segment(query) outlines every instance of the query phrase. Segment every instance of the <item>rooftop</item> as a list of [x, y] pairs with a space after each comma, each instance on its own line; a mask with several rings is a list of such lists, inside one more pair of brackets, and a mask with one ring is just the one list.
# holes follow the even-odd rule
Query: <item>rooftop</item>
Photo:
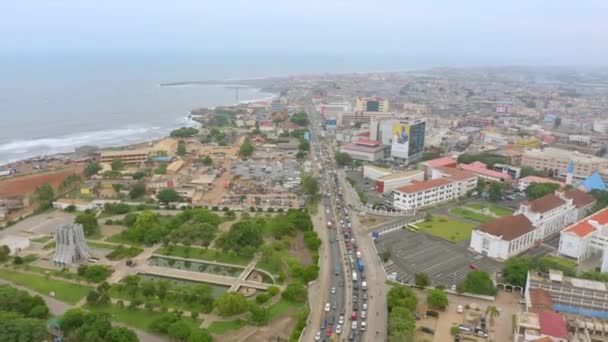
[[552, 311], [546, 310], [547, 311], [542, 311], [538, 314], [539, 316], [540, 329], [542, 334], [558, 338], [568, 339], [568, 332], [565, 320], [563, 316], [557, 313]]
[[597, 229], [588, 221], [594, 221], [601, 225], [608, 224], [608, 208], [605, 208], [590, 216], [589, 216], [565, 229], [563, 233], [571, 233], [576, 235], [580, 237], [584, 237], [595, 231]]
[[537, 288], [533, 288], [529, 290], [531, 306], [529, 311], [535, 312], [537, 313], [544, 310], [552, 310], [553, 306], [553, 302], [548, 292], [543, 289]]
[[450, 156], [446, 156], [448, 157], [443, 157], [430, 160], [429, 160], [423, 163], [425, 164], [432, 167], [446, 166], [448, 165], [457, 164], [457, 160]]
[[572, 199], [574, 204], [577, 208], [581, 208], [593, 203], [596, 201], [595, 197], [590, 194], [578, 189], [573, 189], [563, 193], [566, 198]]
[[532, 211], [539, 213], [544, 213], [554, 209], [566, 203], [563, 199], [558, 196], [554, 194], [549, 194], [531, 201], [521, 203], [525, 205], [529, 205]]
[[519, 182], [533, 183], [548, 183], [557, 184], [561, 186], [565, 185], [564, 184], [563, 182], [558, 181], [547, 178], [536, 176], [527, 176], [522, 178], [521, 179], [520, 177]]
[[356, 151], [373, 153], [374, 152], [378, 152], [384, 150], [385, 148], [384, 146], [380, 146], [370, 147], [364, 145], [352, 144], [348, 144], [343, 146], [342, 145], [341, 149], [351, 150]]
[[372, 147], [380, 145], [380, 142], [376, 140], [366, 139], [359, 139], [353, 142], [356, 143], [354, 144], [368, 146]]
[[409, 177], [417, 175], [423, 173], [423, 171], [415, 170], [409, 170], [411, 171], [406, 171], [393, 173], [382, 177], [380, 179], [384, 181], [387, 180], [397, 179], [405, 177]]
[[602, 162], [608, 162], [607, 159], [597, 157], [592, 155], [584, 154], [574, 151], [560, 149], [551, 147], [548, 147], [543, 149], [538, 149], [528, 150], [524, 152], [524, 156], [530, 156], [540, 158], [551, 158], [562, 159], [572, 161], [576, 164], [577, 163]]
[[146, 149], [134, 149], [132, 150], [125, 150], [105, 151], [101, 152], [101, 156], [104, 157], [117, 157], [131, 155], [147, 155], [149, 151]]
[[415, 193], [446, 185], [452, 183], [452, 181], [448, 179], [444, 178], [437, 178], [439, 179], [434, 179], [426, 181], [414, 181], [410, 184], [397, 189], [395, 190], [404, 193]]
[[458, 164], [458, 168], [468, 171], [483, 175], [490, 177], [495, 178], [506, 180], [510, 180], [512, 177], [508, 174], [492, 170], [486, 168], [486, 164], [479, 162], [474, 162], [470, 164]]
[[484, 224], [480, 225], [477, 229], [481, 231], [497, 237], [502, 237], [503, 240], [511, 241], [512, 240], [528, 233], [535, 229], [529, 219], [524, 214], [517, 214], [519, 215], [505, 216]]

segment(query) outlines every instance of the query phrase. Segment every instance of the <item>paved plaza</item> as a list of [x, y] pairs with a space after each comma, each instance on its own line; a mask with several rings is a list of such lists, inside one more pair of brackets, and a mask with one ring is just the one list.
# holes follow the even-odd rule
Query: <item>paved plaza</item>
[[410, 231], [405, 228], [380, 235], [375, 243], [379, 254], [389, 248], [391, 252], [390, 260], [385, 265], [386, 274], [397, 273], [397, 281], [404, 283], [414, 283], [414, 275], [418, 273], [424, 273], [428, 274], [434, 285], [441, 284], [447, 287], [460, 283], [471, 270], [468, 265], [473, 264], [482, 270], [492, 273], [502, 270], [502, 263], [472, 252], [462, 245], [449, 242], [423, 233]]

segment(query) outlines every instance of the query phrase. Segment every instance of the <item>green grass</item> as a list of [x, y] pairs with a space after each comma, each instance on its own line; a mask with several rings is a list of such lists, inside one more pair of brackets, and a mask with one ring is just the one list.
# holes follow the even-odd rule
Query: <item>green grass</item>
[[247, 265], [252, 259], [252, 257], [247, 257], [226, 253], [219, 250], [192, 247], [180, 246], [172, 246], [171, 248], [165, 247], [160, 248], [154, 253], [156, 254], [179, 257], [211, 261], [239, 265]]
[[505, 216], [513, 214], [514, 210], [496, 205], [487, 203], [482, 203], [474, 202], [476, 203], [471, 203], [467, 204], [465, 208], [467, 207], [475, 209], [480, 210], [487, 208], [493, 213], [498, 216]]
[[305, 305], [302, 303], [295, 303], [282, 299], [270, 307], [270, 320], [272, 320], [283, 315], [292, 309], [297, 309]]
[[470, 237], [473, 225], [460, 221], [441, 216], [434, 216], [431, 221], [421, 222], [415, 225], [420, 231], [454, 242], [462, 241]]
[[43, 246], [43, 250], [44, 249], [46, 250], [55, 248], [56, 244], [57, 243], [54, 240], [47, 243]]
[[232, 330], [238, 330], [248, 324], [244, 321], [239, 319], [238, 320], [228, 321], [215, 321], [210, 324], [208, 328], [209, 332], [211, 333], [220, 335]]
[[31, 241], [39, 243], [43, 243], [43, 244], [50, 240], [53, 237], [46, 235], [33, 239], [31, 239]]
[[[104, 312], [111, 315], [112, 319], [142, 330], [149, 331], [149, 326], [153, 320], [164, 314], [156, 311], [151, 311], [142, 309], [136, 310], [130, 310], [126, 308], [121, 308], [115, 305], [107, 305], [105, 306], [96, 307], [86, 306], [88, 310], [96, 312]], [[201, 321], [183, 317], [182, 320], [188, 324], [192, 328], [199, 328]]]
[[144, 247], [146, 245], [139, 243], [135, 242], [125, 239], [123, 235], [120, 234], [122, 233], [118, 233], [107, 238], [106, 241], [115, 243], [120, 244], [136, 246], [140, 247]]
[[476, 222], [486, 223], [495, 220], [496, 218], [494, 217], [483, 215], [461, 207], [457, 207], [450, 210], [450, 213], [457, 216], [471, 220], [478, 221]]
[[10, 270], [3, 269], [0, 273], [0, 278], [10, 281], [45, 295], [49, 295], [53, 290], [55, 293], [55, 298], [69, 304], [75, 304], [86, 295], [92, 288], [87, 286], [51, 279], [46, 279], [46, 277], [41, 275], [36, 275], [17, 272]]
[[117, 245], [100, 242], [87, 240], [86, 242], [88, 246], [99, 248], [112, 250], [117, 247]]

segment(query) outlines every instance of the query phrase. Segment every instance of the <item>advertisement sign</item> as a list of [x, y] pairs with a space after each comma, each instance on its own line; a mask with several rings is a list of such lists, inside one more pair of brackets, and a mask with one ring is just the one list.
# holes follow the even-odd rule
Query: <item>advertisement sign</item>
[[410, 137], [410, 129], [409, 125], [401, 123], [397, 123], [392, 125], [392, 134], [391, 155], [392, 157], [401, 158], [408, 158], [409, 143]]

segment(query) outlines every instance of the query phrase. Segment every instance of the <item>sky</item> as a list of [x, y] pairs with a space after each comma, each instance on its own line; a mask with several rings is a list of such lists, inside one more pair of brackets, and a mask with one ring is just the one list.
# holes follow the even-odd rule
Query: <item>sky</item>
[[40, 0], [34, 1], [4, 0], [0, 3], [0, 56], [47, 56], [73, 54], [102, 53], [114, 55], [161, 54], [241, 58], [249, 56], [331, 58], [399, 59], [428, 62], [439, 65], [579, 65], [605, 66], [608, 52], [608, 1], [518, 0], [501, 1], [481, 0], [371, 0], [367, 1], [329, 0], [163, 0]]

